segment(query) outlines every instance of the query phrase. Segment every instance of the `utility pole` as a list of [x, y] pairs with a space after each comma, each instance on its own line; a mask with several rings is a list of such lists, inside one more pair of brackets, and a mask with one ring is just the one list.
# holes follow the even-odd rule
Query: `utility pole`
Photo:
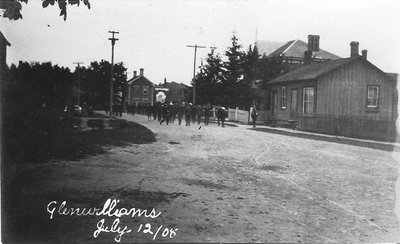
[[109, 40], [111, 40], [112, 49], [111, 66], [111, 70], [110, 87], [110, 99], [109, 114], [110, 119], [112, 116], [113, 98], [113, 72], [114, 66], [114, 49], [115, 41], [120, 40], [115, 38], [114, 39], [114, 34], [119, 34], [119, 32], [113, 31], [109, 31], [109, 33], [112, 33], [112, 38], [109, 38]]
[[80, 106], [80, 94], [81, 96], [80, 87], [80, 64], [83, 64], [83, 62], [73, 62], [73, 64], [77, 64], [78, 78], [77, 86], [78, 88], [77, 105]]
[[204, 46], [200, 46], [196, 44], [194, 46], [192, 45], [187, 45], [187, 47], [194, 47], [195, 52], [194, 53], [194, 62], [193, 79], [193, 106], [195, 103], [195, 95], [196, 95], [195, 91], [196, 83], [195, 78], [196, 62], [196, 58], [197, 48], [207, 48]]

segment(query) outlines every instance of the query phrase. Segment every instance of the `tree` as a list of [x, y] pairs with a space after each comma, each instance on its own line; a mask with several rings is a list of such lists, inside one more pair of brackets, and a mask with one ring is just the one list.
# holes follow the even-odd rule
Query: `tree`
[[240, 51], [241, 47], [235, 34], [235, 32], [231, 39], [231, 45], [225, 53], [228, 60], [224, 62], [223, 83], [223, 96], [224, 104], [235, 107], [242, 105], [244, 99], [243, 90], [246, 86], [245, 84], [240, 81], [243, 79], [243, 72], [244, 52]]
[[[84, 100], [91, 105], [98, 108], [102, 108], [109, 103], [110, 95], [110, 76], [111, 66], [110, 62], [103, 60], [99, 62], [95, 61], [91, 63], [89, 67], [81, 70], [81, 90], [84, 92], [83, 97]], [[114, 77], [113, 87], [114, 97], [115, 99], [120, 92], [124, 92], [126, 80], [126, 69], [121, 61], [120, 63], [114, 64]]]
[[[3, 18], [7, 18], [11, 20], [15, 20], [22, 19], [21, 10], [22, 10], [22, 6], [21, 2], [27, 4], [29, 0], [0, 0], [0, 7], [3, 11]], [[81, 2], [90, 9], [90, 5], [89, 0], [43, 0], [42, 3], [43, 8], [45, 8], [49, 6], [49, 5], [53, 6], [56, 2], [57, 3], [60, 10], [60, 16], [64, 16], [63, 17], [65, 21], [67, 17], [67, 5], [75, 5], [79, 6]]]
[[214, 104], [219, 102], [218, 99], [220, 95], [221, 88], [223, 76], [222, 78], [222, 63], [223, 65], [222, 59], [219, 55], [215, 53], [215, 49], [211, 49], [210, 53], [208, 53], [205, 63], [200, 66], [200, 72], [196, 76], [196, 92], [197, 100], [199, 104], [204, 104], [209, 103]]
[[242, 101], [245, 108], [247, 110], [254, 104], [256, 97], [256, 92], [255, 83], [257, 79], [257, 74], [256, 67], [259, 60], [259, 56], [260, 56], [258, 52], [257, 46], [252, 47], [252, 45], [250, 45], [247, 52], [244, 56], [243, 65], [243, 78], [241, 81], [242, 88], [243, 90], [242, 92], [244, 97], [244, 101]]

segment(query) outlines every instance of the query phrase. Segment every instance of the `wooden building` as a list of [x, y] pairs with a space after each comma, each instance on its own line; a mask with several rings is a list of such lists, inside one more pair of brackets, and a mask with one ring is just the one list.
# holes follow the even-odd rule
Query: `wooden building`
[[264, 110], [268, 110], [271, 106], [271, 98], [269, 97], [271, 93], [268, 84], [268, 82], [284, 74], [303, 66], [305, 63], [310, 64], [340, 59], [340, 57], [320, 48], [320, 36], [316, 35], [308, 35], [308, 41], [307, 43], [301, 40], [293, 40], [283, 43], [259, 41], [255, 43], [260, 55], [262, 56], [258, 61], [255, 68], [256, 74], [255, 86], [259, 87], [256, 98], [259, 109]]
[[127, 90], [128, 88], [127, 95], [127, 101], [129, 105], [133, 105], [138, 106], [139, 104], [142, 105], [153, 105], [154, 103], [154, 84], [144, 76], [144, 69], [140, 69], [140, 74], [138, 75], [134, 71], [134, 77], [127, 82]]
[[271, 117], [278, 122], [286, 121], [293, 122], [298, 129], [336, 135], [371, 139], [388, 140], [394, 140], [396, 136], [396, 130], [395, 123], [397, 116], [397, 77], [384, 72], [367, 60], [367, 50], [362, 50], [362, 57], [358, 53], [358, 42], [351, 42], [351, 54], [349, 58], [340, 59], [305, 65], [281, 76], [269, 82], [271, 93]]

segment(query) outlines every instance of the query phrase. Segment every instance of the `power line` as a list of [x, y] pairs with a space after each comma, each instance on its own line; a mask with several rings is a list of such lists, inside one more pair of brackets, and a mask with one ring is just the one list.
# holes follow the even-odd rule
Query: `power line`
[[113, 93], [113, 81], [114, 57], [114, 48], [115, 42], [120, 39], [118, 39], [114, 37], [115, 34], [119, 34], [119, 32], [113, 31], [109, 31], [109, 33], [112, 33], [112, 38], [109, 38], [109, 40], [111, 40], [112, 49], [111, 66], [111, 70], [110, 87], [110, 99], [109, 114], [110, 119], [112, 116], [113, 98], [114, 98]]
[[195, 94], [196, 96], [195, 89], [196, 85], [195, 78], [196, 62], [197, 47], [198, 48], [207, 48], [204, 46], [200, 46], [196, 44], [194, 46], [192, 45], [187, 45], [187, 47], [189, 47], [194, 48], [195, 52], [194, 50], [194, 62], [193, 79], [193, 106], [195, 103]]

